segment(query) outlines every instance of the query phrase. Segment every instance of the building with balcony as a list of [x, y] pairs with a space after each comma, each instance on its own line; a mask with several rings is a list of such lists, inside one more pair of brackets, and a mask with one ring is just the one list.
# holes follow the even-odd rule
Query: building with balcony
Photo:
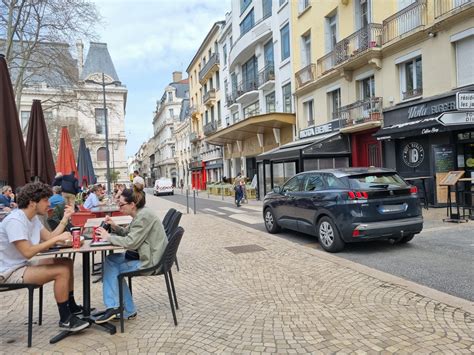
[[[217, 41], [224, 23], [222, 20], [213, 24], [190, 63], [187, 70], [190, 81], [190, 103], [191, 107], [190, 114], [190, 131], [189, 138], [192, 145], [191, 154], [191, 160], [188, 165], [191, 175], [191, 187], [197, 189], [206, 189], [207, 182], [214, 182], [222, 180], [222, 156], [214, 154], [208, 154], [208, 152], [216, 150], [216, 147], [204, 143], [203, 139], [210, 131], [210, 127], [216, 127], [221, 120], [222, 109], [221, 80], [221, 68], [223, 59], [222, 54], [219, 50]], [[200, 155], [204, 152], [204, 156]]]
[[222, 58], [221, 81], [225, 99], [222, 106], [222, 121], [216, 126], [206, 126], [205, 142], [215, 145], [221, 145], [224, 164], [224, 176], [232, 178], [241, 172], [251, 180], [258, 173], [257, 156], [293, 140], [295, 120], [293, 110], [291, 82], [292, 78], [290, 34], [290, 6], [288, 1], [246, 1], [232, 0], [231, 5], [231, 12], [228, 13], [218, 41], [219, 49]]
[[[442, 179], [446, 167], [437, 167], [432, 159], [442, 147], [444, 154], [458, 152], [458, 158], [451, 156], [449, 169], [461, 168], [468, 170], [466, 159], [470, 159], [473, 124], [468, 121], [469, 113], [462, 113], [456, 103], [456, 92], [465, 92], [463, 104], [468, 108], [474, 82], [472, 59], [474, 51], [474, 0], [406, 0], [394, 1], [354, 0], [292, 1], [292, 34], [294, 58], [293, 62], [298, 134], [301, 158], [293, 157], [296, 162], [297, 172], [314, 168], [346, 166], [383, 166], [395, 168], [405, 177], [432, 176], [431, 184]], [[340, 149], [328, 156], [326, 151], [333, 149], [333, 139], [337, 137], [350, 142], [349, 149]], [[442, 201], [437, 187], [430, 185], [430, 202]], [[459, 120], [458, 124], [441, 124], [437, 118], [447, 114], [450, 120]], [[310, 144], [320, 147], [309, 155]]]
[[176, 143], [174, 131], [176, 126], [179, 124], [183, 104], [183, 100], [189, 99], [189, 90], [188, 79], [183, 79], [181, 72], [177, 71], [173, 73], [173, 80], [165, 89], [161, 99], [157, 101], [157, 105], [153, 120], [154, 135], [152, 139], [155, 147], [154, 156], [154, 162], [151, 175], [154, 180], [163, 177], [170, 178], [173, 182], [173, 186], [178, 186], [179, 181], [176, 158]]
[[177, 187], [182, 187], [187, 189], [191, 187], [191, 176], [189, 168], [189, 165], [191, 161], [191, 153], [190, 130], [191, 119], [189, 103], [189, 99], [183, 99], [182, 101], [180, 113], [178, 122], [176, 122], [174, 130], [175, 142], [175, 158], [177, 169]]

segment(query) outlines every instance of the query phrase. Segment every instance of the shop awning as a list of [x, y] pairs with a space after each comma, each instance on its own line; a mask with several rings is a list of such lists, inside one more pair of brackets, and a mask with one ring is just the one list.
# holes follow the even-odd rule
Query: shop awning
[[[333, 154], [335, 153], [331, 150], [330, 152], [325, 149], [325, 142], [333, 142], [334, 138], [345, 140], [338, 131], [329, 133], [308, 138], [289, 143], [261, 154], [256, 157], [257, 161], [270, 160], [275, 160], [298, 159], [302, 150], [304, 154], [318, 155]], [[347, 147], [342, 153], [349, 152]]]
[[375, 137], [379, 140], [393, 139], [416, 136], [421, 136], [443, 132], [473, 128], [473, 125], [459, 125], [445, 126], [439, 123], [437, 119], [438, 116], [417, 120], [416, 120], [400, 124], [393, 125], [382, 128], [373, 135]]

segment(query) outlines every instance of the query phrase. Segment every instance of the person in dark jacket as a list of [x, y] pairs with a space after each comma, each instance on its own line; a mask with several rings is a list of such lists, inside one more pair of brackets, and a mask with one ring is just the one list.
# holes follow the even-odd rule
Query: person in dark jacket
[[79, 187], [78, 180], [75, 176], [75, 172], [73, 171], [68, 175], [64, 175], [62, 178], [61, 186], [62, 192], [62, 196], [63, 196], [65, 200], [67, 205], [72, 206], [74, 206], [75, 202], [75, 198], [77, 194], [80, 190]]
[[62, 182], [63, 174], [60, 172], [58, 172], [55, 177], [52, 183], [52, 186], [61, 186]]

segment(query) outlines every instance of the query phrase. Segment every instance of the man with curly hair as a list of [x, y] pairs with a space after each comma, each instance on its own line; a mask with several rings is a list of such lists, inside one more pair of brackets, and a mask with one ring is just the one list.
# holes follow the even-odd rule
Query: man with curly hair
[[33, 261], [29, 260], [39, 253], [47, 250], [59, 242], [64, 242], [71, 239], [71, 233], [63, 232], [73, 211], [72, 207], [66, 206], [64, 213], [64, 217], [54, 231], [50, 232], [43, 226], [38, 217], [47, 215], [49, 204], [49, 198], [52, 194], [52, 190], [47, 184], [39, 183], [29, 183], [22, 187], [17, 196], [18, 208], [9, 214], [0, 225], [0, 283], [25, 283], [41, 285], [54, 280], [54, 293], [60, 315], [59, 328], [68, 331], [78, 331], [88, 327], [89, 323], [80, 319], [75, 315], [82, 312], [82, 307], [77, 305], [74, 298], [73, 261], [68, 258], [50, 258]]

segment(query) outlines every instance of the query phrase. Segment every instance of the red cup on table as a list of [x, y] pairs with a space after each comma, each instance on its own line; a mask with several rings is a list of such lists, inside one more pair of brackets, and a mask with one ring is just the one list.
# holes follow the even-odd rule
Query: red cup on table
[[100, 236], [97, 232], [97, 228], [99, 227], [93, 227], [93, 232], [92, 239], [93, 237], [93, 242], [97, 242], [101, 240]]
[[81, 229], [79, 228], [73, 228], [71, 229], [72, 237], [72, 247], [75, 248], [80, 248], [81, 246], [80, 235]]

